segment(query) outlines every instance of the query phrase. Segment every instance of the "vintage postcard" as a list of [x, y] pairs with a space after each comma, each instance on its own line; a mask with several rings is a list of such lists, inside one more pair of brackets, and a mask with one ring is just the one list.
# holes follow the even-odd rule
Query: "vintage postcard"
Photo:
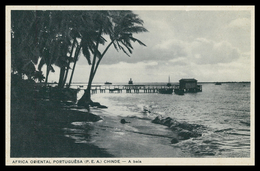
[[255, 91], [254, 87], [255, 51], [255, 6], [250, 6], [6, 6], [6, 151], [6, 165], [175, 165], [255, 165]]

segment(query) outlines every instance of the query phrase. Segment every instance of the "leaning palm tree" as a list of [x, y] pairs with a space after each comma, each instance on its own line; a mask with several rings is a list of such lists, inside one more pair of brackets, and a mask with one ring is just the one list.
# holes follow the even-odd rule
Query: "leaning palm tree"
[[[98, 29], [96, 28], [97, 24], [96, 25], [97, 20], [94, 18], [98, 15], [96, 11], [85, 11], [77, 14], [77, 18], [74, 20], [74, 24], [77, 26], [73, 28], [74, 35], [75, 38], [79, 38], [76, 42], [74, 55], [73, 62], [74, 62], [69, 81], [68, 86], [69, 87], [70, 87], [74, 73], [78, 58], [80, 53], [87, 59], [89, 65], [91, 65], [91, 59], [92, 53], [94, 56], [95, 50], [95, 46], [97, 42], [98, 42], [103, 45], [106, 41], [101, 35], [98, 40]], [[97, 57], [100, 57], [100, 52], [98, 50], [97, 54]]]
[[[97, 32], [93, 31], [86, 31], [82, 36], [81, 41], [77, 46], [74, 57], [74, 62], [72, 70], [71, 75], [68, 86], [68, 88], [71, 84], [72, 80], [76, 65], [77, 61], [79, 57], [80, 51], [87, 60], [89, 65], [91, 65], [91, 55], [95, 53], [95, 43], [97, 43], [96, 36], [97, 38]], [[99, 44], [105, 45], [104, 44], [106, 40], [101, 36], [99, 40], [98, 39]], [[101, 56], [101, 54], [98, 50], [97, 55], [98, 58], [102, 57]]]
[[[110, 38], [110, 43], [106, 46], [105, 50], [101, 53], [100, 57], [97, 57], [98, 51], [99, 42], [96, 43], [94, 56], [90, 73], [88, 85], [87, 89], [86, 89], [84, 94], [78, 102], [78, 105], [87, 106], [87, 108], [90, 103], [92, 103], [90, 89], [91, 91], [91, 85], [93, 80], [101, 61], [110, 47], [114, 44], [114, 48], [118, 51], [121, 50], [126, 54], [128, 55], [132, 53], [133, 47], [130, 42], [137, 42], [141, 45], [146, 46], [144, 43], [137, 39], [133, 37], [133, 33], [137, 33], [146, 32], [148, 31], [143, 26], [143, 20], [142, 20], [135, 14], [131, 11], [108, 11], [106, 15], [107, 16], [103, 16], [104, 23], [100, 26], [98, 38], [103, 34], [108, 34]], [[108, 26], [105, 30], [104, 26]]]

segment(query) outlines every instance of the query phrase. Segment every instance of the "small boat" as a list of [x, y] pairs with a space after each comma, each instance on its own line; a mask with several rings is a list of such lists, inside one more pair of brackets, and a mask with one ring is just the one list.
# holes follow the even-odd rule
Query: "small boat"
[[221, 85], [221, 83], [220, 82], [216, 82], [215, 85]]
[[159, 93], [162, 94], [172, 94], [173, 92], [173, 88], [161, 88], [163, 89], [158, 89]]
[[109, 84], [113, 84], [111, 82], [107, 82], [107, 80], [104, 84], [108, 85]]
[[172, 94], [173, 92], [173, 88], [170, 88], [168, 87], [171, 87], [170, 79], [170, 75], [168, 78], [168, 83], [166, 85], [168, 88], [164, 88], [158, 89], [158, 92], [161, 94]]

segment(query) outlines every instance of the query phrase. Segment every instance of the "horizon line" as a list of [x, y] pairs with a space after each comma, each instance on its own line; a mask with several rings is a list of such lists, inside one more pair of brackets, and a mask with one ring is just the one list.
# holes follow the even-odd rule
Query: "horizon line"
[[[198, 81], [198, 83], [217, 83], [215, 82], [224, 83], [251, 83], [251, 81]], [[156, 82], [150, 81], [137, 81], [134, 83], [168, 83], [165, 81], [160, 81]], [[72, 84], [79, 83], [89, 83], [87, 82], [79, 82], [81, 81], [77, 82], [76, 80], [76, 82], [72, 82]], [[98, 83], [104, 83], [100, 81], [96, 81], [98, 82], [93, 82], [93, 84]], [[173, 82], [169, 82], [172, 83], [178, 83], [178, 80], [177, 82], [175, 81]], [[121, 81], [117, 82], [114, 83], [123, 83], [125, 82], [120, 82]]]

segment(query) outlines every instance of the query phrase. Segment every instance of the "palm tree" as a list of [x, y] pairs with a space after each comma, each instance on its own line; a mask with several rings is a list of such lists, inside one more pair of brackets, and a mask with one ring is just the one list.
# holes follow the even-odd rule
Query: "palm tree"
[[[75, 61], [76, 57], [75, 48], [78, 47], [78, 43], [77, 39], [81, 37], [80, 35], [79, 28], [82, 28], [81, 18], [82, 14], [82, 12], [78, 11], [66, 11], [67, 16], [66, 21], [67, 19], [69, 29], [68, 32], [68, 37], [70, 37], [72, 43], [70, 46], [69, 59], [67, 65], [65, 69], [65, 75], [62, 79], [61, 87], [65, 87], [64, 86], [66, 82], [70, 67], [70, 63], [74, 61], [75, 64]], [[74, 51], [74, 58], [72, 58], [73, 54]]]
[[[148, 31], [143, 26], [143, 21], [135, 14], [131, 11], [16, 11], [12, 13], [12, 68], [13, 72], [17, 72], [22, 75], [28, 73], [22, 69], [29, 64], [36, 64], [40, 58], [40, 62], [37, 69], [41, 72], [42, 65], [47, 65], [45, 77], [45, 85], [47, 85], [49, 73], [50, 71], [54, 72], [53, 64], [54, 64], [60, 67], [59, 87], [64, 87], [70, 67], [70, 63], [74, 62], [72, 72], [69, 83], [70, 84], [72, 79], [78, 57], [80, 52], [84, 55], [91, 67], [87, 89], [81, 101], [86, 102], [91, 102], [90, 91], [93, 80], [101, 61], [112, 44], [116, 50], [121, 50], [129, 56], [132, 52], [133, 48], [130, 42], [137, 42], [141, 45], [146, 45], [142, 42], [132, 36], [135, 33], [139, 33]], [[103, 35], [109, 35], [111, 41], [106, 46], [105, 50], [101, 53], [99, 49], [100, 44], [105, 45], [106, 40], [103, 37]], [[74, 57], [72, 57], [74, 52]]]
[[[79, 54], [82, 47], [81, 44], [78, 44], [76, 48], [74, 57], [73, 61], [74, 61], [72, 70], [71, 75], [69, 81], [68, 88], [69, 88], [73, 77], [76, 65], [76, 64], [78, 60]], [[64, 81], [65, 84], [66, 80], [66, 78]], [[68, 74], [68, 69], [67, 72]]]
[[[84, 54], [83, 55], [87, 60], [89, 65], [91, 65], [91, 54], [93, 54], [94, 55], [93, 59], [96, 59], [95, 54], [93, 53], [97, 52], [96, 56], [99, 57], [101, 56], [100, 52], [95, 50], [95, 47], [98, 41], [99, 44], [104, 44], [106, 40], [101, 36], [98, 36], [99, 32], [98, 31], [100, 20], [100, 15], [102, 15], [106, 14], [106, 11], [99, 12], [97, 11], [85, 11], [81, 13], [77, 13], [77, 16], [74, 21], [75, 26], [72, 31], [76, 41], [76, 38], [80, 40], [75, 42], [77, 42], [75, 47], [76, 49], [74, 53], [74, 57], [73, 60], [74, 62], [71, 74], [69, 81], [68, 87], [70, 87], [78, 58], [80, 53]], [[66, 81], [68, 71], [68, 69], [67, 68], [64, 84]]]
[[61, 75], [59, 81], [59, 85], [60, 87], [64, 87], [65, 84], [67, 79], [68, 74], [70, 67], [70, 62], [74, 60], [72, 57], [75, 45], [76, 45], [76, 37], [75, 37], [71, 46], [69, 59], [71, 60], [68, 60], [66, 67], [62, 68], [63, 70], [61, 71], [64, 71], [63, 75]]
[[[128, 53], [132, 54], [133, 46], [132, 48], [131, 41], [136, 42], [136, 41], [141, 45], [146, 46], [144, 43], [137, 39], [133, 37], [133, 33], [138, 33], [145, 32], [149, 31], [143, 27], [143, 21], [135, 14], [131, 11], [114, 11], [112, 15], [114, 23], [115, 23], [114, 28], [114, 30], [110, 36], [111, 41], [109, 43], [99, 59], [95, 68], [94, 72], [94, 76], [100, 63], [103, 57], [113, 43], [114, 47], [118, 52], [118, 50], [122, 50], [126, 55], [130, 56]], [[128, 52], [124, 49], [127, 48]]]
[[[94, 42], [98, 41], [97, 40], [96, 38], [97, 32], [96, 34], [95, 27], [93, 17], [95, 13], [95, 11], [78, 11], [70, 14], [71, 18], [71, 24], [70, 28], [71, 30], [69, 34], [73, 39], [73, 43], [72, 44], [70, 53], [70, 57], [72, 57], [74, 52], [73, 62], [73, 66], [71, 74], [69, 81], [68, 87], [70, 86], [78, 59], [79, 58], [79, 54], [82, 53], [87, 60], [90, 66], [91, 64], [91, 55], [94, 51]], [[70, 68], [68, 63], [64, 80], [63, 85], [65, 84], [67, 79], [68, 73]], [[101, 36], [100, 43], [104, 42], [103, 36], [102, 38]]]
[[41, 31], [43, 27], [43, 23], [41, 22], [42, 18], [42, 14], [41, 12], [33, 11], [12, 11], [11, 14], [11, 27], [12, 31], [11, 38], [12, 38], [11, 45], [12, 49], [11, 54], [11, 59], [12, 71], [17, 73], [21, 76], [27, 72], [23, 70], [25, 69], [28, 64], [32, 65], [36, 64], [39, 58], [41, 47]]
[[58, 20], [56, 16], [57, 16], [57, 13], [50, 11], [47, 12], [43, 11], [42, 13], [44, 14], [42, 19], [43, 27], [41, 31], [41, 33], [40, 40], [41, 38], [40, 46], [41, 44], [40, 62], [38, 66], [38, 70], [41, 71], [42, 66], [46, 63], [45, 86], [47, 85], [49, 73], [50, 71], [55, 72], [53, 66], [52, 68], [52, 64], [56, 61], [55, 56], [56, 58], [59, 54], [58, 49], [57, 51], [59, 44], [58, 40], [59, 41], [58, 37], [56, 37], [58, 33], [58, 29], [59, 27], [57, 23]]
[[[95, 52], [95, 43], [97, 43], [97, 32], [92, 30], [87, 30], [82, 32], [82, 36], [81, 41], [78, 46], [75, 52], [74, 63], [72, 70], [71, 75], [68, 86], [68, 88], [71, 84], [74, 72], [76, 65], [80, 53], [80, 51], [83, 55], [87, 60], [89, 65], [91, 65], [91, 54], [94, 54]], [[98, 42], [103, 45], [104, 44], [106, 40], [101, 36]], [[98, 58], [99, 56], [100, 58], [101, 54], [98, 50], [97, 55]]]
[[41, 60], [38, 66], [38, 68], [41, 72], [41, 69], [44, 64], [47, 66], [46, 73], [45, 86], [47, 85], [49, 73], [50, 71], [54, 72], [54, 69], [52, 65], [54, 64], [59, 67], [60, 67], [60, 75], [58, 87], [63, 87], [63, 83], [64, 79], [66, 65], [67, 67], [71, 61], [71, 57], [66, 56], [69, 52], [69, 48], [71, 45], [71, 39], [72, 39], [69, 34], [70, 30], [70, 25], [71, 19], [69, 14], [68, 16], [68, 12], [64, 11], [48, 11], [45, 16], [44, 23], [45, 21], [45, 26], [43, 30], [42, 31], [42, 39], [43, 39], [42, 43], [43, 49], [41, 55]]
[[[137, 39], [133, 37], [133, 33], [137, 33], [146, 32], [148, 31], [143, 27], [143, 20], [142, 20], [135, 14], [131, 11], [108, 11], [106, 15], [101, 19], [103, 20], [105, 24], [101, 25], [100, 24], [99, 34], [99, 38], [102, 34], [108, 34], [110, 37], [110, 42], [106, 47], [104, 51], [102, 52], [100, 57], [96, 58], [97, 56], [99, 42], [96, 43], [95, 51], [92, 65], [89, 78], [88, 86], [84, 94], [80, 100], [79, 99], [78, 105], [88, 106], [90, 102], [91, 103], [92, 103], [90, 90], [91, 90], [91, 85], [98, 68], [100, 63], [107, 51], [111, 46], [113, 44], [115, 49], [117, 50], [121, 50], [126, 54], [129, 56], [129, 52], [131, 55], [132, 51], [133, 47], [132, 48], [131, 42], [137, 42], [141, 45], [146, 46], [144, 43]], [[97, 63], [96, 61], [97, 58]]]

